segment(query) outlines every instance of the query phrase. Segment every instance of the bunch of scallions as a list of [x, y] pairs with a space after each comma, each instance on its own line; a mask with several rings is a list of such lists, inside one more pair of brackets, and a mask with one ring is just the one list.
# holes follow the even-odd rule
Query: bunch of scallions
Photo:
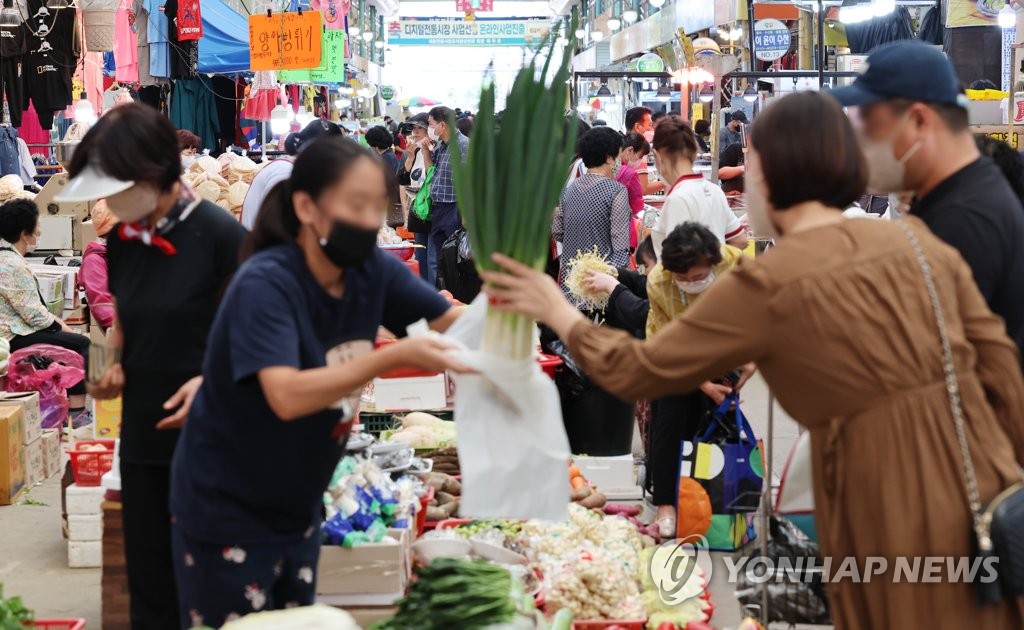
[[[452, 143], [454, 184], [459, 208], [469, 235], [476, 266], [480, 269], [493, 270], [497, 267], [491, 259], [493, 253], [502, 253], [537, 270], [543, 269], [548, 259], [552, 215], [559, 201], [566, 175], [574, 158], [577, 125], [567, 123], [569, 69], [573, 44], [566, 45], [560, 60], [554, 60], [558, 28], [553, 28], [547, 40], [528, 65], [520, 70], [507, 99], [507, 104], [499, 126], [495, 118], [495, 85], [486, 81], [481, 91], [479, 110], [465, 163], [460, 159], [458, 143]], [[488, 311], [481, 351], [509, 358], [522, 360], [534, 357], [535, 322], [524, 316], [492, 310]], [[544, 55], [543, 65], [539, 67], [539, 58]]]

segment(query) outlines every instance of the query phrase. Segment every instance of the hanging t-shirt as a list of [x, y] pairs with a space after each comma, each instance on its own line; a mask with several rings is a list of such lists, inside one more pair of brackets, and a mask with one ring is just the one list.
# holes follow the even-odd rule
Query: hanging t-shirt
[[120, 324], [124, 334], [123, 365], [126, 377], [120, 458], [134, 463], [168, 465], [180, 432], [157, 430], [154, 425], [169, 414], [161, 406], [185, 382], [200, 374], [209, 331], [215, 316], [222, 290], [237, 267], [238, 253], [245, 231], [231, 215], [209, 201], [203, 201], [185, 220], [163, 236], [178, 250], [176, 254], [168, 255], [137, 240], [122, 240], [116, 229], [108, 237], [109, 287], [117, 301]]
[[120, 0], [115, 14], [113, 50], [116, 63], [116, 80], [125, 83], [139, 83], [138, 50], [138, 44], [135, 27], [135, 19], [134, 0]]
[[345, 30], [345, 19], [348, 14], [351, 4], [349, 0], [311, 0], [310, 7], [314, 10], [320, 11], [323, 17], [323, 25], [326, 30]]
[[164, 0], [143, 0], [148, 17], [147, 24], [147, 38], [149, 43], [150, 63], [150, 74], [154, 77], [166, 78], [170, 77], [170, 66], [171, 50], [167, 35], [168, 31], [168, 24], [165, 12]]
[[306, 370], [341, 364], [371, 352], [380, 325], [398, 333], [420, 318], [435, 319], [450, 309], [448, 303], [393, 256], [378, 248], [365, 264], [345, 271], [345, 295], [340, 299], [330, 296], [314, 279], [298, 246], [289, 243], [261, 251], [242, 266], [226, 295], [212, 329], [204, 367], [204, 385], [195, 399], [176, 454], [172, 474], [171, 509], [177, 523], [191, 537], [214, 543], [274, 543], [301, 540], [304, 535], [318, 530], [324, 491], [340, 457], [352, 421], [358, 409], [361, 387], [331, 408], [288, 422], [283, 421], [271, 410], [257, 376], [264, 368], [285, 367]]
[[179, 0], [165, 0], [164, 9], [168, 27], [167, 32], [171, 50], [170, 78], [175, 79], [191, 79], [197, 77], [198, 61], [198, 41], [181, 40], [179, 33], [180, 26], [177, 17], [179, 13]]

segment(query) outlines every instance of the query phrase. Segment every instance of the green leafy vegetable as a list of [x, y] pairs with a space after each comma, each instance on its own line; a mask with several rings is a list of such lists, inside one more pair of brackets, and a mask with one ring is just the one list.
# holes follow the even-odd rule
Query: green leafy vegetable
[[20, 597], [12, 597], [8, 599], [4, 599], [3, 594], [3, 586], [0, 582], [0, 630], [25, 630], [26, 627], [30, 628], [34, 628], [34, 612], [25, 607]]

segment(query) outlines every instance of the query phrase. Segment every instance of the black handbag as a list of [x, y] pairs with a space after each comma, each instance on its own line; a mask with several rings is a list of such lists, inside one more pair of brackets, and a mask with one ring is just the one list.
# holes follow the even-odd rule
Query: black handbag
[[[1018, 482], [1005, 489], [983, 508], [972, 458], [968, 447], [958, 381], [947, 329], [930, 265], [915, 234], [904, 222], [898, 222], [911, 243], [923, 275], [936, 320], [942, 347], [945, 380], [963, 464], [965, 481], [975, 534], [974, 546], [976, 557], [982, 561], [977, 578], [974, 582], [979, 604], [990, 604], [1024, 595], [1024, 483]], [[995, 580], [991, 579], [991, 570], [995, 570]]]

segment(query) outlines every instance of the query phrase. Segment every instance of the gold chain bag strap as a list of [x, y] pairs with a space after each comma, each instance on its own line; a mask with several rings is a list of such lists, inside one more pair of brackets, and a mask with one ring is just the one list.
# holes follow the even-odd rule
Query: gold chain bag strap
[[[968, 447], [958, 379], [946, 324], [930, 264], [916, 235], [904, 221], [897, 222], [911, 244], [923, 275], [935, 317], [942, 347], [945, 382], [963, 463], [964, 476], [975, 535], [975, 551], [981, 564], [974, 579], [979, 604], [994, 603], [1006, 598], [1016, 598], [1024, 593], [1024, 484], [1017, 482], [1002, 492], [983, 508], [972, 458]], [[996, 575], [994, 580], [990, 569], [995, 569]]]

